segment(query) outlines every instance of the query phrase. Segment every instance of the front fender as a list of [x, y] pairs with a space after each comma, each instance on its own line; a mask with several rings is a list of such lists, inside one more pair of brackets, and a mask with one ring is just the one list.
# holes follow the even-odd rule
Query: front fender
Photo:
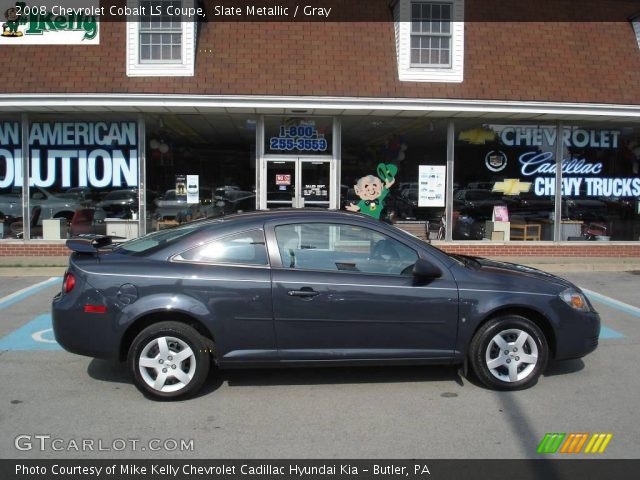
[[459, 324], [460, 326], [456, 349], [462, 356], [466, 356], [472, 337], [479, 327], [483, 323], [497, 312], [507, 310], [527, 310], [533, 312], [540, 318], [545, 318], [554, 332], [558, 329], [558, 319], [549, 304], [557, 297], [552, 295], [525, 293], [500, 292], [460, 291]]

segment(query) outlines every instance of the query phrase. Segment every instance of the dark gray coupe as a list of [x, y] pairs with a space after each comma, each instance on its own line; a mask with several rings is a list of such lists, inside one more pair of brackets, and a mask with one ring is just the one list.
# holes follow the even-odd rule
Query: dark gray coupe
[[582, 357], [597, 347], [601, 319], [579, 288], [564, 279], [526, 267], [464, 256], [449, 255], [392, 226], [358, 214], [330, 211], [287, 210], [245, 214], [193, 223], [141, 237], [114, 248], [103, 248], [110, 240], [67, 242], [73, 251], [61, 291], [53, 300], [53, 326], [57, 341], [68, 351], [88, 356], [125, 359], [139, 389], [152, 397], [175, 398], [194, 394], [206, 380], [212, 362], [219, 368], [296, 365], [469, 364], [484, 386], [508, 390], [533, 386], [550, 358], [563, 359]]

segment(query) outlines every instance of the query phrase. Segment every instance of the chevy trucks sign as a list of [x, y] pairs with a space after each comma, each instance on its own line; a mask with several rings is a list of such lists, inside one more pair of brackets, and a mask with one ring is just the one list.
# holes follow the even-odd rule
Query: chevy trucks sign
[[0, 36], [0, 45], [49, 45], [53, 44], [88, 45], [99, 44], [99, 22], [96, 13], [99, 9], [99, 0], [78, 0], [42, 1], [35, 3], [23, 1], [0, 0], [0, 11], [2, 27], [2, 32]]

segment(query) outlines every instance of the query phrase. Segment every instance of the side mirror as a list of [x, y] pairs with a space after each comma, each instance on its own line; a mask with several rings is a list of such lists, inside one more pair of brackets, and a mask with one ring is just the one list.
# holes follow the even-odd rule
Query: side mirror
[[442, 271], [436, 266], [430, 262], [426, 260], [419, 258], [414, 265], [412, 273], [415, 277], [424, 278], [438, 278], [442, 276]]

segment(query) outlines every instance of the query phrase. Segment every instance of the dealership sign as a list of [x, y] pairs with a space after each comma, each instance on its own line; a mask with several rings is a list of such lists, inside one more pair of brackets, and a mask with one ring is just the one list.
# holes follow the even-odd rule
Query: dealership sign
[[[574, 196], [617, 197], [640, 197], [640, 178], [630, 177], [603, 178], [604, 166], [603, 162], [591, 162], [584, 158], [562, 159], [561, 165], [562, 179], [562, 195]], [[518, 157], [522, 177], [532, 177], [533, 191], [537, 196], [553, 196], [555, 192], [555, 176], [557, 168], [553, 151], [544, 151], [536, 150], [523, 153]], [[579, 128], [563, 128], [560, 140], [563, 147], [581, 149], [619, 149], [621, 132], [617, 130], [591, 130]], [[557, 140], [557, 129], [553, 127], [510, 127], [501, 128], [499, 134], [500, 140], [504, 145], [514, 147], [555, 147]], [[547, 178], [543, 175], [553, 175]]]
[[[76, 187], [92, 187], [96, 188], [117, 187], [137, 187], [138, 180], [137, 126], [135, 122], [56, 122], [54, 123], [34, 123], [30, 125], [29, 138], [31, 165], [30, 186], [50, 187], [55, 184], [63, 188]], [[22, 168], [22, 151], [20, 147], [20, 127], [18, 122], [0, 122], [0, 188], [20, 187], [23, 181]]]
[[38, 45], [63, 44], [86, 45], [99, 44], [99, 22], [96, 12], [100, 12], [99, 0], [61, 0], [55, 3], [47, 1], [36, 3], [25, 1], [0, 0], [0, 10], [2, 30], [0, 37], [0, 45]]
[[[562, 136], [561, 140], [564, 146], [568, 147], [589, 148], [609, 148], [614, 149], [618, 148], [620, 134], [620, 130], [589, 130], [578, 128], [565, 128], [562, 132]], [[546, 145], [553, 146], [556, 144], [557, 130], [555, 127], [505, 127], [500, 132], [500, 138], [502, 143], [507, 146], [542, 146]]]

